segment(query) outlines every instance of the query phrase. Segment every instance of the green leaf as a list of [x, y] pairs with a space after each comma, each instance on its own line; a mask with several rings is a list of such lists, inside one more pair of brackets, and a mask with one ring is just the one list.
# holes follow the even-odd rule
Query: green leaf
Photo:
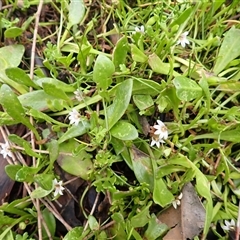
[[68, 102], [71, 102], [70, 98], [69, 98], [63, 90], [55, 85], [55, 84], [44, 82], [43, 84], [42, 82], [43, 89], [47, 94], [52, 96], [56, 98], [62, 99]]
[[83, 237], [83, 233], [84, 231], [83, 227], [76, 227], [72, 229], [67, 233], [63, 239], [64, 240], [79, 240], [80, 235], [82, 237]]
[[76, 137], [81, 136], [87, 132], [87, 131], [90, 127], [90, 125], [88, 121], [81, 121], [77, 126], [75, 125], [71, 126], [59, 139], [58, 142], [59, 144], [64, 142], [69, 139]]
[[38, 174], [34, 176], [34, 182], [38, 183], [40, 187], [44, 189], [49, 191], [52, 190], [52, 181], [54, 177], [52, 174], [42, 173], [40, 174]]
[[32, 156], [37, 158], [41, 158], [43, 157], [32, 150], [30, 143], [22, 138], [14, 134], [10, 134], [8, 137], [10, 141], [18, 145], [18, 146], [23, 147], [26, 153], [30, 156]]
[[33, 192], [32, 190], [31, 197], [34, 198], [42, 198], [48, 195], [53, 191], [51, 190], [46, 190], [40, 187], [36, 188]]
[[165, 224], [158, 220], [158, 218], [154, 215], [156, 214], [152, 214], [150, 219], [149, 222], [148, 227], [144, 234], [144, 237], [148, 240], [155, 240], [160, 238], [158, 237], [164, 236], [169, 229], [169, 227]]
[[36, 130], [32, 125], [27, 117], [25, 117], [25, 112], [20, 102], [17, 97], [9, 86], [5, 84], [4, 83], [1, 87], [0, 92], [0, 102], [7, 113], [14, 119], [20, 122], [26, 126], [31, 130], [32, 130], [37, 138], [39, 138]]
[[16, 82], [22, 84], [26, 86], [35, 88], [39, 88], [22, 69], [18, 68], [7, 68], [5, 71], [6, 75], [11, 79]]
[[112, 81], [111, 78], [112, 75], [115, 71], [115, 67], [113, 63], [109, 58], [104, 55], [100, 54], [97, 58], [93, 69], [93, 79], [97, 84], [99, 88], [105, 90], [108, 88]]
[[152, 192], [154, 185], [153, 170], [150, 157], [146, 154], [134, 147], [130, 149], [130, 154], [131, 154], [133, 170], [136, 177], [140, 184], [141, 183], [145, 183], [149, 184], [149, 187]]
[[109, 131], [119, 120], [124, 114], [129, 104], [131, 98], [133, 82], [132, 79], [128, 79], [120, 83], [116, 88], [116, 94], [113, 103], [106, 109], [107, 114], [106, 118], [107, 118], [108, 127]]
[[[46, 208], [42, 211], [41, 211], [43, 218], [44, 222], [45, 222], [52, 237], [56, 236], [55, 235], [56, 227], [56, 220], [53, 214]], [[45, 229], [43, 223], [42, 225], [42, 229], [43, 239], [48, 239], [48, 235]]]
[[[162, 60], [154, 53], [150, 55], [149, 54], [148, 61], [148, 62], [151, 68], [154, 72], [166, 75], [170, 74], [171, 70], [172, 71], [170, 63], [166, 63], [162, 62]], [[173, 76], [179, 76], [181, 75], [173, 70]]]
[[133, 95], [135, 95], [140, 94], [140, 95], [144, 94], [154, 96], [158, 95], [164, 88], [163, 86], [156, 82], [151, 80], [136, 78], [138, 79], [133, 79], [133, 87], [132, 91]]
[[18, 123], [20, 122], [14, 119], [5, 112], [0, 112], [0, 126], [7, 125], [13, 125]]
[[80, 23], [82, 20], [85, 14], [85, 8], [84, 1], [82, 0], [71, 0], [70, 4], [69, 5], [69, 14], [68, 18], [71, 25], [72, 26]]
[[5, 30], [4, 33], [4, 37], [7, 38], [14, 38], [18, 36], [21, 36], [23, 32], [23, 29], [21, 28], [16, 27], [12, 27], [10, 28]]
[[170, 25], [170, 27], [173, 27], [175, 25], [182, 25], [188, 18], [193, 12], [193, 8], [191, 7], [187, 9], [181, 13], [179, 17], [174, 20]]
[[150, 107], [154, 105], [154, 103], [152, 97], [149, 95], [134, 95], [133, 98], [133, 100], [136, 105], [140, 111], [145, 110]]
[[176, 88], [176, 93], [178, 98], [183, 101], [190, 101], [194, 99], [198, 98], [202, 96], [202, 88], [194, 81], [188, 78], [181, 76], [174, 78], [173, 83]]
[[110, 131], [111, 135], [118, 139], [126, 141], [127, 140], [133, 140], [137, 138], [138, 137], [138, 133], [135, 127], [131, 124], [125, 121], [119, 121], [114, 125]]
[[[62, 143], [59, 147], [59, 151], [60, 153], [58, 157], [57, 162], [61, 167], [63, 170], [75, 176], [78, 176], [87, 181], [89, 172], [91, 170], [93, 166], [92, 162], [90, 158], [91, 156], [84, 151], [85, 146], [83, 145], [79, 145], [76, 141], [72, 140], [70, 140], [67, 142]], [[75, 155], [71, 154], [75, 148], [78, 148], [79, 152], [80, 152], [79, 155]], [[68, 153], [66, 154], [63, 153]]]
[[29, 107], [35, 109], [39, 111], [45, 111], [49, 109], [48, 104], [48, 102], [55, 99], [54, 97], [47, 94], [42, 90], [37, 90], [35, 91], [30, 92], [20, 95], [18, 98], [21, 103], [24, 107]]
[[225, 68], [231, 61], [239, 56], [240, 56], [240, 46], [239, 42], [240, 34], [240, 29], [235, 29], [233, 26], [226, 34], [224, 38], [223, 42], [221, 46], [217, 57], [216, 58], [216, 63], [213, 69], [213, 71], [216, 75], [220, 73], [221, 71], [225, 69]]
[[116, 45], [113, 50], [113, 62], [115, 66], [118, 71], [120, 70], [120, 65], [122, 64], [126, 64], [126, 59], [129, 48], [128, 42], [126, 37], [125, 36], [118, 40], [118, 41]]
[[44, 82], [45, 83], [48, 83], [54, 85], [60, 89], [65, 92], [71, 92], [71, 94], [74, 90], [75, 92], [76, 87], [72, 84], [67, 84], [62, 81], [58, 80], [58, 79], [46, 77], [47, 78], [41, 78], [36, 80], [35, 83], [41, 87], [43, 87]]
[[40, 168], [34, 167], [22, 166], [16, 174], [16, 176], [15, 180], [21, 182], [33, 182], [33, 178], [36, 173], [40, 170]]
[[149, 221], [150, 216], [149, 212], [149, 208], [152, 206], [152, 202], [150, 200], [147, 205], [140, 210], [136, 215], [132, 217], [130, 221], [131, 221], [131, 226], [135, 228], [144, 227]]
[[45, 121], [49, 123], [53, 123], [60, 126], [65, 127], [66, 127], [69, 125], [58, 121], [57, 121], [46, 114], [39, 111], [35, 109], [30, 109], [28, 113], [28, 114], [32, 116], [36, 119], [40, 119]]
[[5, 167], [5, 171], [10, 178], [15, 181], [16, 179], [16, 175], [18, 171], [23, 167], [19, 165], [6, 165]]
[[164, 207], [168, 205], [169, 204], [171, 204], [174, 199], [174, 198], [173, 194], [169, 191], [166, 185], [166, 184], [162, 178], [156, 178], [154, 181], [153, 199], [155, 203], [161, 205], [159, 206]]
[[11, 45], [4, 47], [0, 48], [0, 71], [4, 70], [9, 67], [17, 67], [21, 62], [25, 49], [23, 45]]
[[136, 45], [132, 44], [130, 45], [131, 47], [131, 51], [132, 57], [134, 61], [143, 63], [147, 61], [148, 59], [148, 58]]

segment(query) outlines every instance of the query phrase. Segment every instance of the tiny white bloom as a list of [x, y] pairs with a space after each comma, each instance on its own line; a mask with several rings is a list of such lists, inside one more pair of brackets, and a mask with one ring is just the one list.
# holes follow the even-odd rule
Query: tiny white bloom
[[82, 90], [81, 92], [78, 88], [75, 92], [74, 90], [75, 97], [78, 101], [82, 101], [83, 99], [83, 95]]
[[57, 195], [63, 195], [63, 192], [61, 192], [65, 189], [62, 185], [63, 182], [61, 181], [58, 182], [56, 178], [53, 180], [53, 187], [55, 188], [55, 192], [53, 194], [55, 198]]
[[181, 205], [181, 200], [183, 195], [181, 192], [180, 194], [172, 203], [173, 206], [176, 210], [177, 208], [177, 207]]
[[222, 229], [227, 231], [232, 230], [234, 230], [235, 226], [235, 221], [232, 219], [230, 222], [226, 220], [224, 221], [225, 225], [221, 227], [223, 228]]
[[154, 133], [154, 135], [159, 135], [159, 139], [163, 140], [161, 139], [166, 140], [168, 137], [168, 132], [167, 128], [164, 123], [160, 120], [157, 120], [158, 125], [154, 125], [153, 128], [157, 129], [156, 130]]
[[179, 45], [177, 44], [181, 44], [182, 47], [185, 48], [186, 44], [190, 44], [189, 40], [187, 39], [188, 31], [187, 31], [183, 33], [182, 33], [179, 38], [179, 39], [176, 44]]
[[153, 136], [155, 137], [152, 137], [152, 140], [150, 145], [152, 148], [155, 144], [158, 148], [160, 147], [160, 143], [166, 143], [164, 141], [157, 136]]
[[141, 25], [139, 29], [139, 27], [135, 27], [135, 29], [134, 34], [138, 32], [142, 34], [143, 34], [145, 33], [145, 29], [143, 25], [142, 26]]
[[80, 116], [79, 112], [75, 109], [73, 109], [69, 114], [70, 125], [71, 124], [75, 124], [77, 126], [80, 121]]
[[2, 154], [4, 158], [8, 157], [6, 156], [13, 157], [11, 150], [10, 152], [10, 147], [8, 143], [3, 144], [2, 142], [1, 144], [1, 148], [2, 148], [0, 152], [0, 154]]

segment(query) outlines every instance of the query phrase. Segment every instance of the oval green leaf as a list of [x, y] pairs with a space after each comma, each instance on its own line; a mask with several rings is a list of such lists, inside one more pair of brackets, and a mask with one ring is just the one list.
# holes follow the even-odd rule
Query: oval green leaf
[[106, 90], [111, 83], [112, 82], [111, 77], [112, 75], [115, 71], [115, 67], [113, 63], [109, 58], [104, 55], [100, 54], [97, 58], [93, 69], [93, 80], [97, 83], [99, 88]]
[[188, 78], [181, 76], [177, 77], [173, 80], [174, 87], [175, 86], [176, 88], [176, 94], [179, 99], [183, 101], [190, 101], [194, 99], [198, 98], [202, 96], [202, 88], [194, 81]]
[[138, 133], [135, 127], [131, 124], [127, 122], [123, 121], [118, 121], [111, 130], [110, 133], [111, 131], [112, 136], [121, 140], [133, 140], [137, 138], [138, 137]]

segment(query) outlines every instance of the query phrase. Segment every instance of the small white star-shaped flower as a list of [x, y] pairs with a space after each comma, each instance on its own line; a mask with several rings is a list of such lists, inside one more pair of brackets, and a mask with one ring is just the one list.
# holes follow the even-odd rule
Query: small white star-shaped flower
[[139, 27], [135, 27], [134, 35], [135, 34], [138, 32], [142, 34], [146, 33], [145, 32], [145, 29], [143, 25], [142, 26], [141, 25], [139, 29]]
[[65, 189], [62, 185], [63, 182], [61, 181], [58, 182], [56, 178], [53, 180], [53, 186], [55, 190], [55, 192], [53, 194], [55, 198], [57, 195], [63, 195], [63, 192], [61, 192]]
[[180, 194], [172, 203], [173, 206], [176, 210], [177, 208], [177, 207], [181, 205], [181, 200], [183, 195], [181, 192]]
[[187, 39], [188, 31], [187, 31], [183, 33], [182, 33], [179, 38], [179, 39], [176, 44], [179, 45], [177, 44], [181, 44], [182, 47], [185, 48], [186, 44], [190, 44], [189, 40]]
[[8, 157], [6, 156], [13, 157], [11, 150], [10, 152], [10, 147], [8, 143], [3, 144], [2, 142], [1, 144], [0, 144], [2, 149], [0, 150], [0, 154], [2, 154], [4, 158]]
[[71, 124], [75, 124], [77, 126], [79, 124], [80, 120], [80, 116], [79, 112], [75, 109], [73, 109], [69, 114], [70, 125]]
[[159, 135], [159, 139], [162, 140], [166, 140], [168, 137], [168, 132], [167, 128], [164, 123], [161, 120], [157, 120], [158, 125], [154, 125], [153, 128], [157, 129], [156, 130], [154, 133], [154, 135]]
[[150, 146], [153, 147], [155, 145], [159, 148], [160, 147], [160, 143], [166, 143], [164, 141], [157, 136], [153, 136], [152, 139]]
[[233, 230], [234, 230], [236, 225], [235, 226], [235, 221], [232, 219], [230, 222], [226, 220], [224, 221], [225, 225], [221, 227], [223, 228], [222, 229], [226, 231]]
[[78, 101], [82, 101], [83, 99], [83, 95], [82, 90], [81, 92], [78, 88], [75, 92], [74, 90], [75, 97]]

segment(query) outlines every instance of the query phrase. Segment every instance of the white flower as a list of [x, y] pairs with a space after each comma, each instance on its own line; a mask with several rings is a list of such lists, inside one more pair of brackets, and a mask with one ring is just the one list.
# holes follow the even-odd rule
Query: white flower
[[8, 143], [3, 144], [2, 142], [1, 145], [0, 143], [2, 150], [1, 148], [0, 154], [2, 154], [4, 158], [8, 157], [6, 156], [13, 157], [11, 150], [10, 152], [10, 147]]
[[63, 182], [61, 181], [58, 182], [56, 178], [52, 181], [53, 183], [53, 187], [55, 188], [55, 192], [53, 194], [55, 198], [57, 195], [63, 195], [63, 192], [61, 192], [65, 189], [62, 185]]
[[168, 137], [168, 133], [167, 128], [164, 123], [160, 120], [157, 120], [158, 125], [154, 125], [153, 128], [157, 129], [156, 130], [154, 133], [154, 135], [159, 135], [159, 139], [162, 140], [166, 140]]
[[139, 29], [139, 27], [135, 27], [134, 35], [135, 34], [138, 32], [142, 34], [146, 33], [145, 32], [145, 29], [143, 25], [142, 26], [141, 25]]
[[151, 147], [155, 145], [159, 148], [160, 147], [160, 143], [166, 143], [164, 141], [157, 136], [153, 136], [152, 139], [150, 146], [151, 146]]
[[188, 31], [187, 31], [183, 33], [182, 33], [179, 38], [179, 39], [176, 44], [179, 45], [177, 44], [181, 44], [182, 47], [185, 48], [186, 44], [190, 44], [189, 40], [187, 39]]
[[180, 194], [172, 203], [173, 206], [176, 210], [177, 208], [177, 207], [181, 205], [181, 200], [183, 195], [181, 192]]
[[80, 121], [80, 116], [79, 112], [75, 109], [73, 109], [69, 114], [70, 125], [71, 124], [75, 124], [77, 126]]
[[235, 221], [232, 219], [230, 222], [226, 220], [224, 221], [225, 225], [223, 226], [222, 227], [223, 230], [229, 231], [230, 230], [234, 230], [234, 229], [236, 225], [235, 226]]
[[75, 92], [74, 90], [75, 97], [78, 101], [82, 101], [83, 99], [83, 95], [82, 90], [81, 92], [78, 88]]

